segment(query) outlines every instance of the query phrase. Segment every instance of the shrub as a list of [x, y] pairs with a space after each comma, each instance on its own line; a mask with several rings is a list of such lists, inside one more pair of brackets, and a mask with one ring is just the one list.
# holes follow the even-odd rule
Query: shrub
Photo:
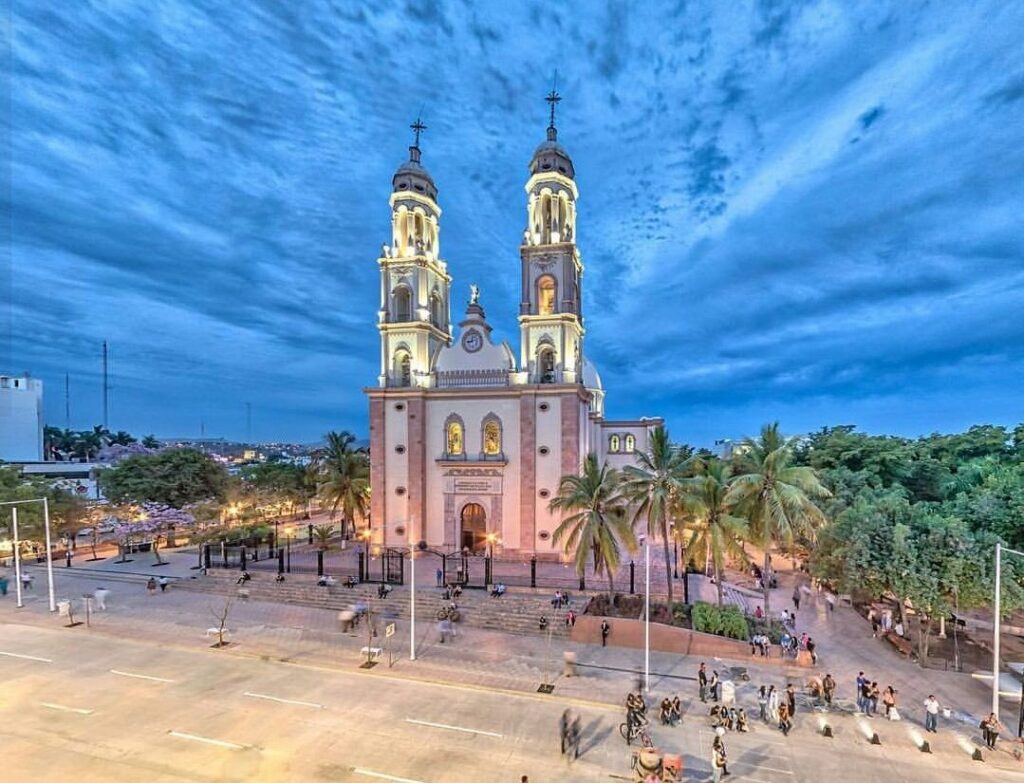
[[717, 606], [702, 602], [698, 602], [692, 606], [691, 614], [692, 624], [694, 630], [701, 632], [719, 635], [721, 632], [721, 614]]
[[784, 629], [781, 623], [776, 620], [770, 620], [766, 618], [759, 619], [754, 617], [747, 617], [746, 622], [750, 636], [761, 634], [766, 634], [772, 643], [779, 643]]
[[720, 629], [719, 634], [729, 638], [743, 640], [747, 640], [748, 636], [748, 627], [746, 618], [740, 608], [732, 605], [728, 605], [721, 608], [720, 613]]

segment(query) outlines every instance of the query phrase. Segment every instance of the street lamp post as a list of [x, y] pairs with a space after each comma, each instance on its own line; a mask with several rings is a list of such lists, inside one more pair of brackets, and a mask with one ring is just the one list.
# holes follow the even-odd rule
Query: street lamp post
[[20, 543], [18, 538], [17, 521], [17, 506], [22, 504], [39, 502], [43, 503], [45, 536], [49, 608], [51, 612], [56, 611], [52, 559], [50, 522], [48, 504], [48, 498], [40, 498], [2, 502], [0, 506], [11, 506], [12, 516], [17, 586], [17, 607], [22, 607], [20, 559]]
[[[1004, 546], [1000, 543], [995, 544], [995, 563], [994, 614], [993, 659], [992, 712], [999, 718], [999, 698], [1001, 614], [1001, 559], [1004, 552], [1022, 557], [1024, 557], [1024, 553]], [[1022, 686], [1021, 702], [1024, 702], [1024, 686]]]
[[645, 583], [644, 614], [645, 618], [644, 637], [645, 654], [644, 675], [644, 688], [649, 694], [650, 690], [650, 544], [649, 537], [645, 535], [642, 538], [645, 550]]
[[414, 544], [410, 540], [410, 661], [416, 661], [415, 644], [415, 548]]

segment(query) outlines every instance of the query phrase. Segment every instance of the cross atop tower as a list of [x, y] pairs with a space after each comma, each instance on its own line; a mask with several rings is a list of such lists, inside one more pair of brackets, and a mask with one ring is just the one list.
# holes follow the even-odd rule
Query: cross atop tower
[[419, 142], [420, 134], [427, 129], [426, 125], [422, 123], [421, 119], [418, 116], [414, 123], [409, 126], [414, 132], [414, 147], [418, 148]]
[[561, 101], [561, 96], [555, 91], [554, 86], [545, 99], [550, 105], [550, 120], [549, 129], [555, 129], [555, 112], [557, 103]]

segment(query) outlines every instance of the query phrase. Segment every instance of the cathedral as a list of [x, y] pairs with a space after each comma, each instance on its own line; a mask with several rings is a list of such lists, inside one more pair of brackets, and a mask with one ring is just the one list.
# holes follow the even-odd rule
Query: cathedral
[[375, 544], [400, 547], [424, 540], [431, 548], [557, 557], [561, 552], [552, 535], [561, 517], [547, 508], [564, 474], [579, 473], [588, 452], [617, 469], [629, 465], [662, 419], [606, 420], [605, 393], [597, 369], [584, 355], [583, 267], [577, 243], [577, 189], [573, 160], [558, 141], [554, 110], [559, 97], [553, 91], [547, 137], [532, 154], [526, 185], [526, 224], [520, 248], [519, 351], [493, 334], [476, 285], [469, 286], [470, 295], [456, 326], [452, 324], [452, 279], [440, 248], [441, 211], [436, 183], [421, 162], [419, 136], [424, 126], [417, 120], [409, 158], [395, 171], [391, 197], [391, 244], [384, 244], [377, 262], [380, 276], [380, 371], [376, 386], [366, 389], [370, 404], [371, 528]]

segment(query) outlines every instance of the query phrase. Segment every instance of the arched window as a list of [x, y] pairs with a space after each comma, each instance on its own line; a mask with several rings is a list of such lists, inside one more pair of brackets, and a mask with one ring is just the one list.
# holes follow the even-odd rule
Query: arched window
[[393, 292], [394, 321], [398, 322], [407, 322], [412, 320], [412, 293], [408, 287], [403, 285], [396, 288]]
[[434, 326], [440, 329], [445, 329], [445, 325], [442, 324], [443, 310], [442, 302], [440, 297], [435, 290], [430, 296], [430, 305], [431, 321]]
[[538, 370], [540, 383], [555, 383], [555, 353], [552, 348], [542, 349], [538, 356]]
[[609, 437], [609, 453], [619, 453], [621, 449], [621, 444], [620, 435], [614, 434]]
[[482, 450], [485, 457], [496, 457], [502, 455], [502, 430], [500, 420], [492, 414], [485, 418], [482, 427], [481, 441], [482, 445]]
[[411, 386], [411, 357], [408, 351], [400, 350], [395, 353], [394, 362], [394, 371], [395, 381], [398, 386], [406, 387]]
[[550, 275], [544, 275], [537, 279], [537, 292], [538, 314], [545, 315], [555, 314], [556, 310], [557, 290], [557, 283], [554, 277]]
[[627, 434], [625, 437], [625, 451], [631, 453], [635, 451], [636, 447], [636, 443], [635, 436], [631, 434]]
[[448, 457], [461, 457], [465, 455], [464, 427], [461, 418], [454, 414], [447, 418], [445, 425], [445, 455]]

